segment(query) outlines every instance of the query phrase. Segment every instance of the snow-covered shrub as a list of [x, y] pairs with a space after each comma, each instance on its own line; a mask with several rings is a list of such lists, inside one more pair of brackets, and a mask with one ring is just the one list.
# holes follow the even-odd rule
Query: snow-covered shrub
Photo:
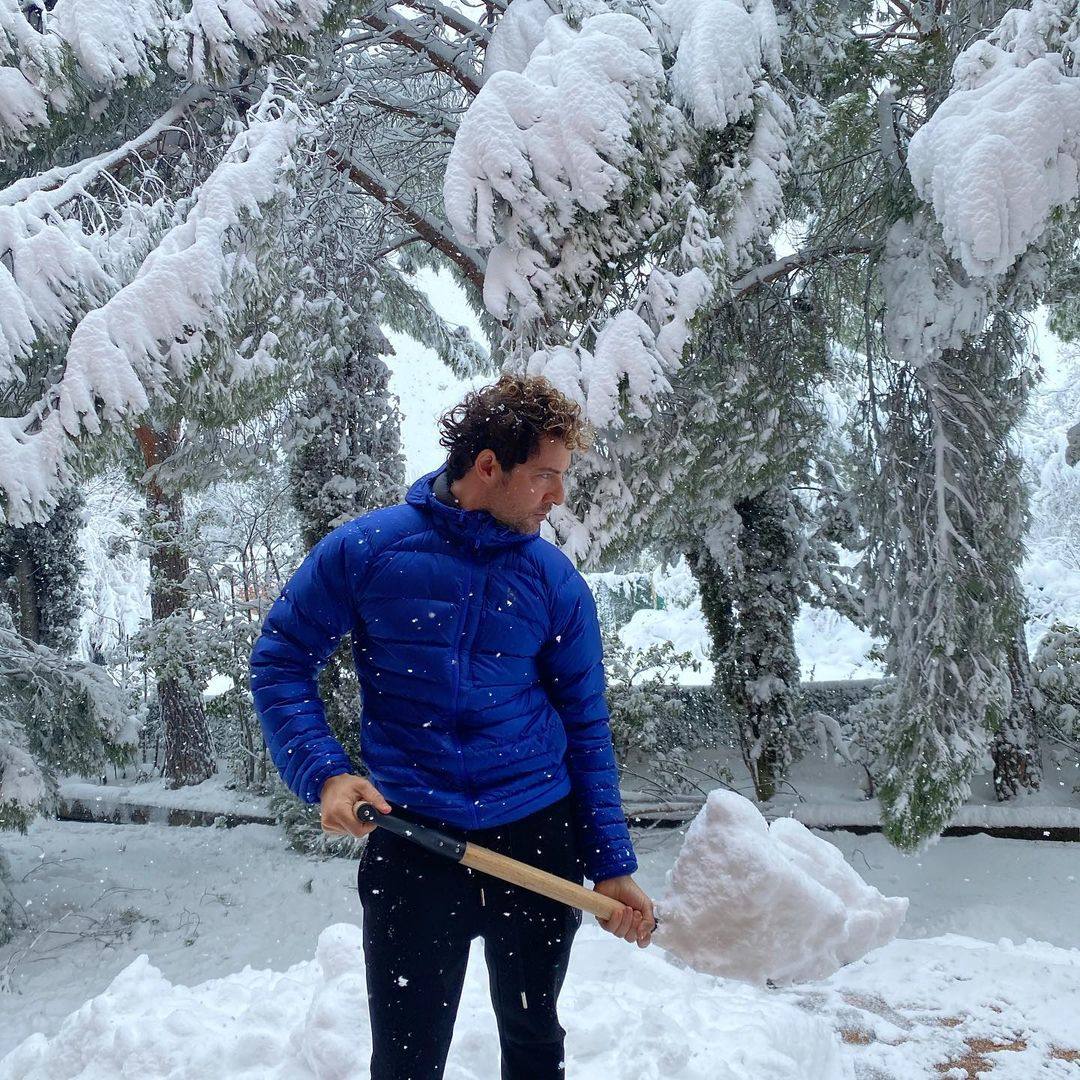
[[1040, 729], [1053, 733], [1075, 744], [1080, 741], [1080, 628], [1059, 621], [1054, 623], [1042, 638], [1032, 662], [1033, 698]]
[[122, 765], [129, 759], [137, 733], [129, 700], [99, 665], [68, 657], [24, 637], [15, 627], [9, 608], [0, 603], [0, 829], [25, 829], [34, 816], [54, 803], [59, 771], [90, 773], [107, 761]]
[[[12, 892], [8, 883], [11, 877], [10, 865], [4, 854], [0, 851], [0, 946], [6, 944], [18, 929], [22, 929], [26, 923], [25, 912]], [[0, 994], [5, 993], [4, 973], [0, 972]]]
[[895, 692], [887, 684], [883, 684], [861, 701], [851, 707], [826, 728], [827, 737], [845, 761], [862, 769], [864, 774], [863, 792], [866, 798], [873, 798], [886, 765], [883, 742], [895, 705]]
[[678, 787], [681, 775], [680, 762], [697, 740], [683, 701], [672, 694], [671, 688], [676, 685], [680, 668], [700, 669], [700, 662], [688, 652], [678, 654], [670, 641], [655, 642], [643, 651], [624, 644], [616, 633], [605, 631], [603, 636], [606, 682], [606, 698], [610, 715], [613, 744], [617, 760], [622, 767], [644, 767], [654, 779], [665, 786]]

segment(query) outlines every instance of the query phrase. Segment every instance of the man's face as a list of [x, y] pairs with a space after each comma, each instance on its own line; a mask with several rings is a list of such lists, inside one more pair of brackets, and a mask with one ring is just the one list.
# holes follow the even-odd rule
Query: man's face
[[565, 498], [564, 479], [571, 462], [572, 452], [556, 438], [547, 437], [542, 439], [536, 452], [527, 460], [508, 471], [503, 471], [496, 460], [492, 466], [495, 482], [489, 488], [488, 510], [498, 520], [519, 532], [528, 533], [536, 532], [554, 504], [562, 504]]

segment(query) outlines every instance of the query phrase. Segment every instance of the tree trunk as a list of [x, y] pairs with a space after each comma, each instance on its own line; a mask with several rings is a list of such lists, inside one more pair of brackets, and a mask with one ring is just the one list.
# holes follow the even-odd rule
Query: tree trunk
[[[157, 676], [157, 690], [165, 748], [162, 774], [173, 788], [201, 783], [216, 771], [210, 732], [196, 678], [189, 668], [189, 678], [182, 682], [174, 676]], [[183, 584], [188, 574], [188, 559], [179, 540], [174, 543], [152, 544], [150, 559], [151, 580], [150, 591], [152, 620], [156, 621], [172, 616], [187, 605]], [[136, 437], [148, 469], [167, 459], [176, 450], [179, 440], [179, 422], [174, 422], [163, 432], [142, 424], [136, 430]], [[165, 492], [154, 479], [146, 484], [147, 505], [154, 520], [168, 523], [175, 538], [180, 536], [183, 519], [183, 499], [181, 494]]]
[[14, 554], [13, 579], [15, 580], [18, 618], [17, 626], [19, 631], [24, 637], [36, 642], [41, 643], [39, 598], [34, 579], [36, 569], [26, 548], [21, 547]]
[[763, 492], [735, 505], [743, 525], [738, 538], [740, 565], [734, 577], [734, 592], [739, 618], [737, 640], [739, 680], [737, 690], [742, 714], [746, 717], [742, 747], [744, 760], [754, 780], [756, 798], [763, 802], [772, 798], [792, 756], [795, 741], [795, 702], [799, 685], [799, 665], [794, 643], [794, 624], [799, 611], [794, 579], [795, 542], [787, 521], [791, 495], [783, 488]]
[[702, 610], [710, 638], [709, 654], [714, 666], [713, 685], [719, 696], [725, 710], [733, 717], [741, 747], [745, 725], [738, 686], [737, 640], [738, 626], [734, 605], [731, 575], [717, 561], [706, 548], [685, 551], [685, 556], [697, 583], [702, 600]]
[[997, 799], [1003, 801], [1013, 798], [1024, 790], [1038, 790], [1041, 780], [1041, 771], [1035, 714], [1031, 688], [1031, 669], [1022, 621], [1018, 621], [1017, 633], [1012, 638], [1009, 650], [1009, 671], [1012, 695], [1009, 713], [995, 736], [992, 747], [994, 788]]
[[794, 542], [786, 525], [787, 492], [781, 489], [762, 493], [735, 506], [743, 522], [738, 542], [740, 557], [733, 570], [723, 569], [706, 549], [689, 550], [685, 555], [701, 591], [703, 614], [710, 633], [710, 655], [715, 667], [714, 684], [734, 718], [743, 759], [753, 780], [756, 798], [763, 802], [773, 797], [790, 757], [794, 736], [794, 702], [799, 683], [799, 667], [794, 645], [794, 624], [798, 611], [793, 575]]

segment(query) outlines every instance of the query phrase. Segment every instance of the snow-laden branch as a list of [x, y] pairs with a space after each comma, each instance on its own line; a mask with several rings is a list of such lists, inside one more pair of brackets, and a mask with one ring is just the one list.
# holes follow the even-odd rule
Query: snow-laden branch
[[606, 13], [586, 18], [577, 32], [558, 16], [545, 22], [545, 35], [522, 72], [498, 70], [487, 81], [461, 123], [447, 166], [443, 193], [449, 222], [464, 244], [492, 250], [484, 301], [496, 319], [508, 318], [512, 296], [527, 321], [543, 313], [542, 293], [554, 281], [544, 262], [565, 247], [581, 211], [594, 214], [603, 210], [629, 183], [623, 167], [634, 155], [633, 133], [641, 126], [664, 75], [647, 26], [630, 15]]
[[[7, 612], [0, 619], [0, 686], [18, 702], [19, 709], [36, 716], [59, 716], [76, 702], [86, 711], [103, 743], [116, 745], [136, 742], [136, 725], [125, 697], [104, 668], [96, 664], [65, 656], [22, 635], [15, 628]], [[33, 811], [49, 794], [49, 769], [36, 761], [25, 728], [9, 709], [10, 700], [0, 712], [0, 805], [11, 804], [24, 811]]]
[[52, 210], [57, 210], [69, 200], [83, 193], [101, 173], [117, 171], [131, 159], [157, 140], [170, 128], [177, 123], [195, 106], [209, 99], [209, 90], [196, 86], [180, 96], [169, 110], [141, 133], [113, 149], [89, 158], [84, 158], [69, 166], [60, 166], [39, 174], [21, 178], [0, 191], [0, 207], [10, 206], [28, 199], [36, 192], [64, 188], [63, 197], [58, 200], [50, 198], [49, 205]]
[[701, 129], [725, 129], [753, 111], [755, 92], [768, 70], [780, 71], [780, 39], [774, 10], [769, 0], [755, 0], [747, 5], [731, 0], [667, 0], [654, 5], [662, 39], [676, 57], [667, 75], [675, 98], [692, 115], [695, 126]]
[[210, 85], [234, 78], [243, 64], [266, 61], [277, 49], [309, 36], [326, 20], [332, 0], [194, 0], [182, 5], [160, 0], [57, 0], [54, 6], [32, 5], [42, 23], [39, 31], [31, 23], [20, 0], [0, 0], [0, 150], [8, 143], [30, 141], [35, 129], [49, 124], [51, 116], [83, 107], [92, 99], [96, 105], [129, 82], [153, 82], [167, 62], [174, 72], [195, 85]]
[[739, 168], [730, 170], [728, 182], [731, 189], [730, 208], [723, 217], [717, 230], [721, 236], [728, 266], [733, 270], [744, 268], [754, 257], [762, 236], [767, 235], [781, 211], [783, 200], [782, 183], [790, 168], [787, 143], [795, 128], [794, 117], [786, 103], [769, 83], [761, 83], [753, 93], [753, 133]]
[[191, 0], [190, 7], [171, 21], [169, 28], [169, 62], [173, 69], [195, 83], [213, 83], [235, 78], [242, 66], [254, 60], [264, 60], [276, 49], [294, 40], [308, 38], [325, 20], [331, 8], [331, 0]]
[[970, 275], [982, 277], [1004, 274], [1045, 230], [1055, 209], [1076, 202], [1080, 190], [1080, 72], [1070, 72], [1062, 53], [1051, 51], [1043, 34], [1013, 29], [1018, 19], [1006, 20], [997, 34], [1002, 46], [986, 40], [976, 42], [959, 55], [953, 67], [953, 91], [911, 140], [907, 163], [917, 193], [932, 205], [948, 245]]
[[[183, 379], [200, 352], [201, 334], [223, 318], [222, 301], [234, 272], [228, 249], [248, 218], [260, 218], [260, 207], [281, 196], [281, 173], [291, 166], [291, 151], [296, 136], [294, 115], [270, 115], [270, 108], [260, 106], [199, 190], [186, 219], [169, 230], [144, 260], [131, 280], [81, 319], [71, 335], [61, 379], [24, 417], [0, 419], [0, 485], [8, 503], [1, 517], [17, 525], [41, 518], [56, 504], [55, 491], [70, 479], [70, 459], [82, 432], [98, 433], [104, 424], [115, 424], [144, 411], [154, 396], [168, 394], [173, 381]], [[95, 268], [87, 260], [72, 267], [69, 288], [109, 289], [112, 283], [83, 275]]]
[[112, 0], [57, 0], [46, 27], [48, 32], [57, 36], [70, 50], [81, 71], [94, 86], [103, 89], [110, 88], [131, 79], [144, 78], [151, 74], [153, 54], [163, 45], [170, 20], [169, 12], [161, 0], [130, 0], [122, 4]]
[[66, 337], [71, 321], [114, 288], [109, 268], [107, 241], [61, 213], [72, 201], [86, 196], [103, 174], [118, 170], [124, 163], [155, 142], [207, 94], [201, 89], [192, 89], [141, 134], [112, 150], [68, 166], [17, 181], [0, 193], [0, 382], [21, 378], [19, 366], [41, 336], [53, 342]]
[[886, 341], [892, 355], [916, 367], [936, 359], [944, 351], [958, 348], [983, 326], [990, 309], [990, 296], [984, 283], [963, 280], [927, 235], [926, 214], [919, 213], [914, 220], [902, 219], [889, 232], [879, 273], [886, 293], [885, 326]]
[[544, 27], [547, 20], [557, 13], [557, 6], [549, 0], [515, 0], [499, 19], [485, 52], [483, 73], [485, 81], [497, 71], [523, 72], [533, 51], [544, 37]]
[[611, 432], [625, 426], [620, 401], [625, 394], [630, 414], [644, 421], [650, 418], [652, 401], [672, 389], [667, 377], [681, 366], [681, 356], [690, 334], [690, 322], [712, 290], [705, 272], [694, 268], [679, 278], [657, 269], [650, 278], [646, 294], [653, 310], [649, 322], [635, 311], [621, 311], [603, 325], [591, 350], [576, 342], [572, 347], [556, 346], [535, 352], [528, 362], [527, 373], [545, 376], [564, 393], [580, 404], [589, 423], [602, 432]]

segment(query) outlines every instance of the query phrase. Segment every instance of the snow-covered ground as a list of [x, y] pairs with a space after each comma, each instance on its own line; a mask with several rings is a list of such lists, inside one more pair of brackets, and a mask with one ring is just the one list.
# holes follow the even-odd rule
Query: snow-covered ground
[[[291, 851], [273, 827], [248, 825], [229, 830], [67, 823], [39, 820], [25, 836], [5, 836], [15, 890], [32, 924], [0, 952], [0, 1077], [230, 1077], [363, 1077], [369, 1045], [358, 927], [362, 920], [352, 860], [311, 861]], [[772, 991], [687, 970], [656, 946], [643, 951], [611, 938], [587, 919], [575, 948], [562, 1004], [570, 1075], [576, 1078], [754, 1080], [905, 1080], [943, 1075], [975, 1047], [1009, 1047], [987, 1053], [997, 1079], [1075, 1078], [1080, 1037], [1080, 930], [1076, 919], [1080, 866], [1076, 845], [970, 838], [943, 840], [919, 856], [901, 856], [880, 837], [829, 833], [851, 866], [882, 893], [911, 899], [901, 937], [823, 981]], [[472, 955], [447, 1080], [485, 1080], [497, 1074], [497, 1045], [481, 954]], [[682, 843], [681, 830], [654, 830], [636, 835], [644, 887], [659, 896]]]
[[130, 765], [121, 776], [113, 778], [111, 766], [106, 773], [107, 783], [101, 784], [88, 778], [68, 777], [60, 781], [59, 795], [67, 801], [77, 800], [86, 805], [118, 802], [171, 809], [195, 809], [224, 815], [231, 814], [271, 817], [268, 798], [235, 788], [230, 779], [226, 763], [221, 760], [218, 772], [200, 784], [173, 789], [161, 776], [145, 774], [152, 771], [148, 765], [145, 772]]

